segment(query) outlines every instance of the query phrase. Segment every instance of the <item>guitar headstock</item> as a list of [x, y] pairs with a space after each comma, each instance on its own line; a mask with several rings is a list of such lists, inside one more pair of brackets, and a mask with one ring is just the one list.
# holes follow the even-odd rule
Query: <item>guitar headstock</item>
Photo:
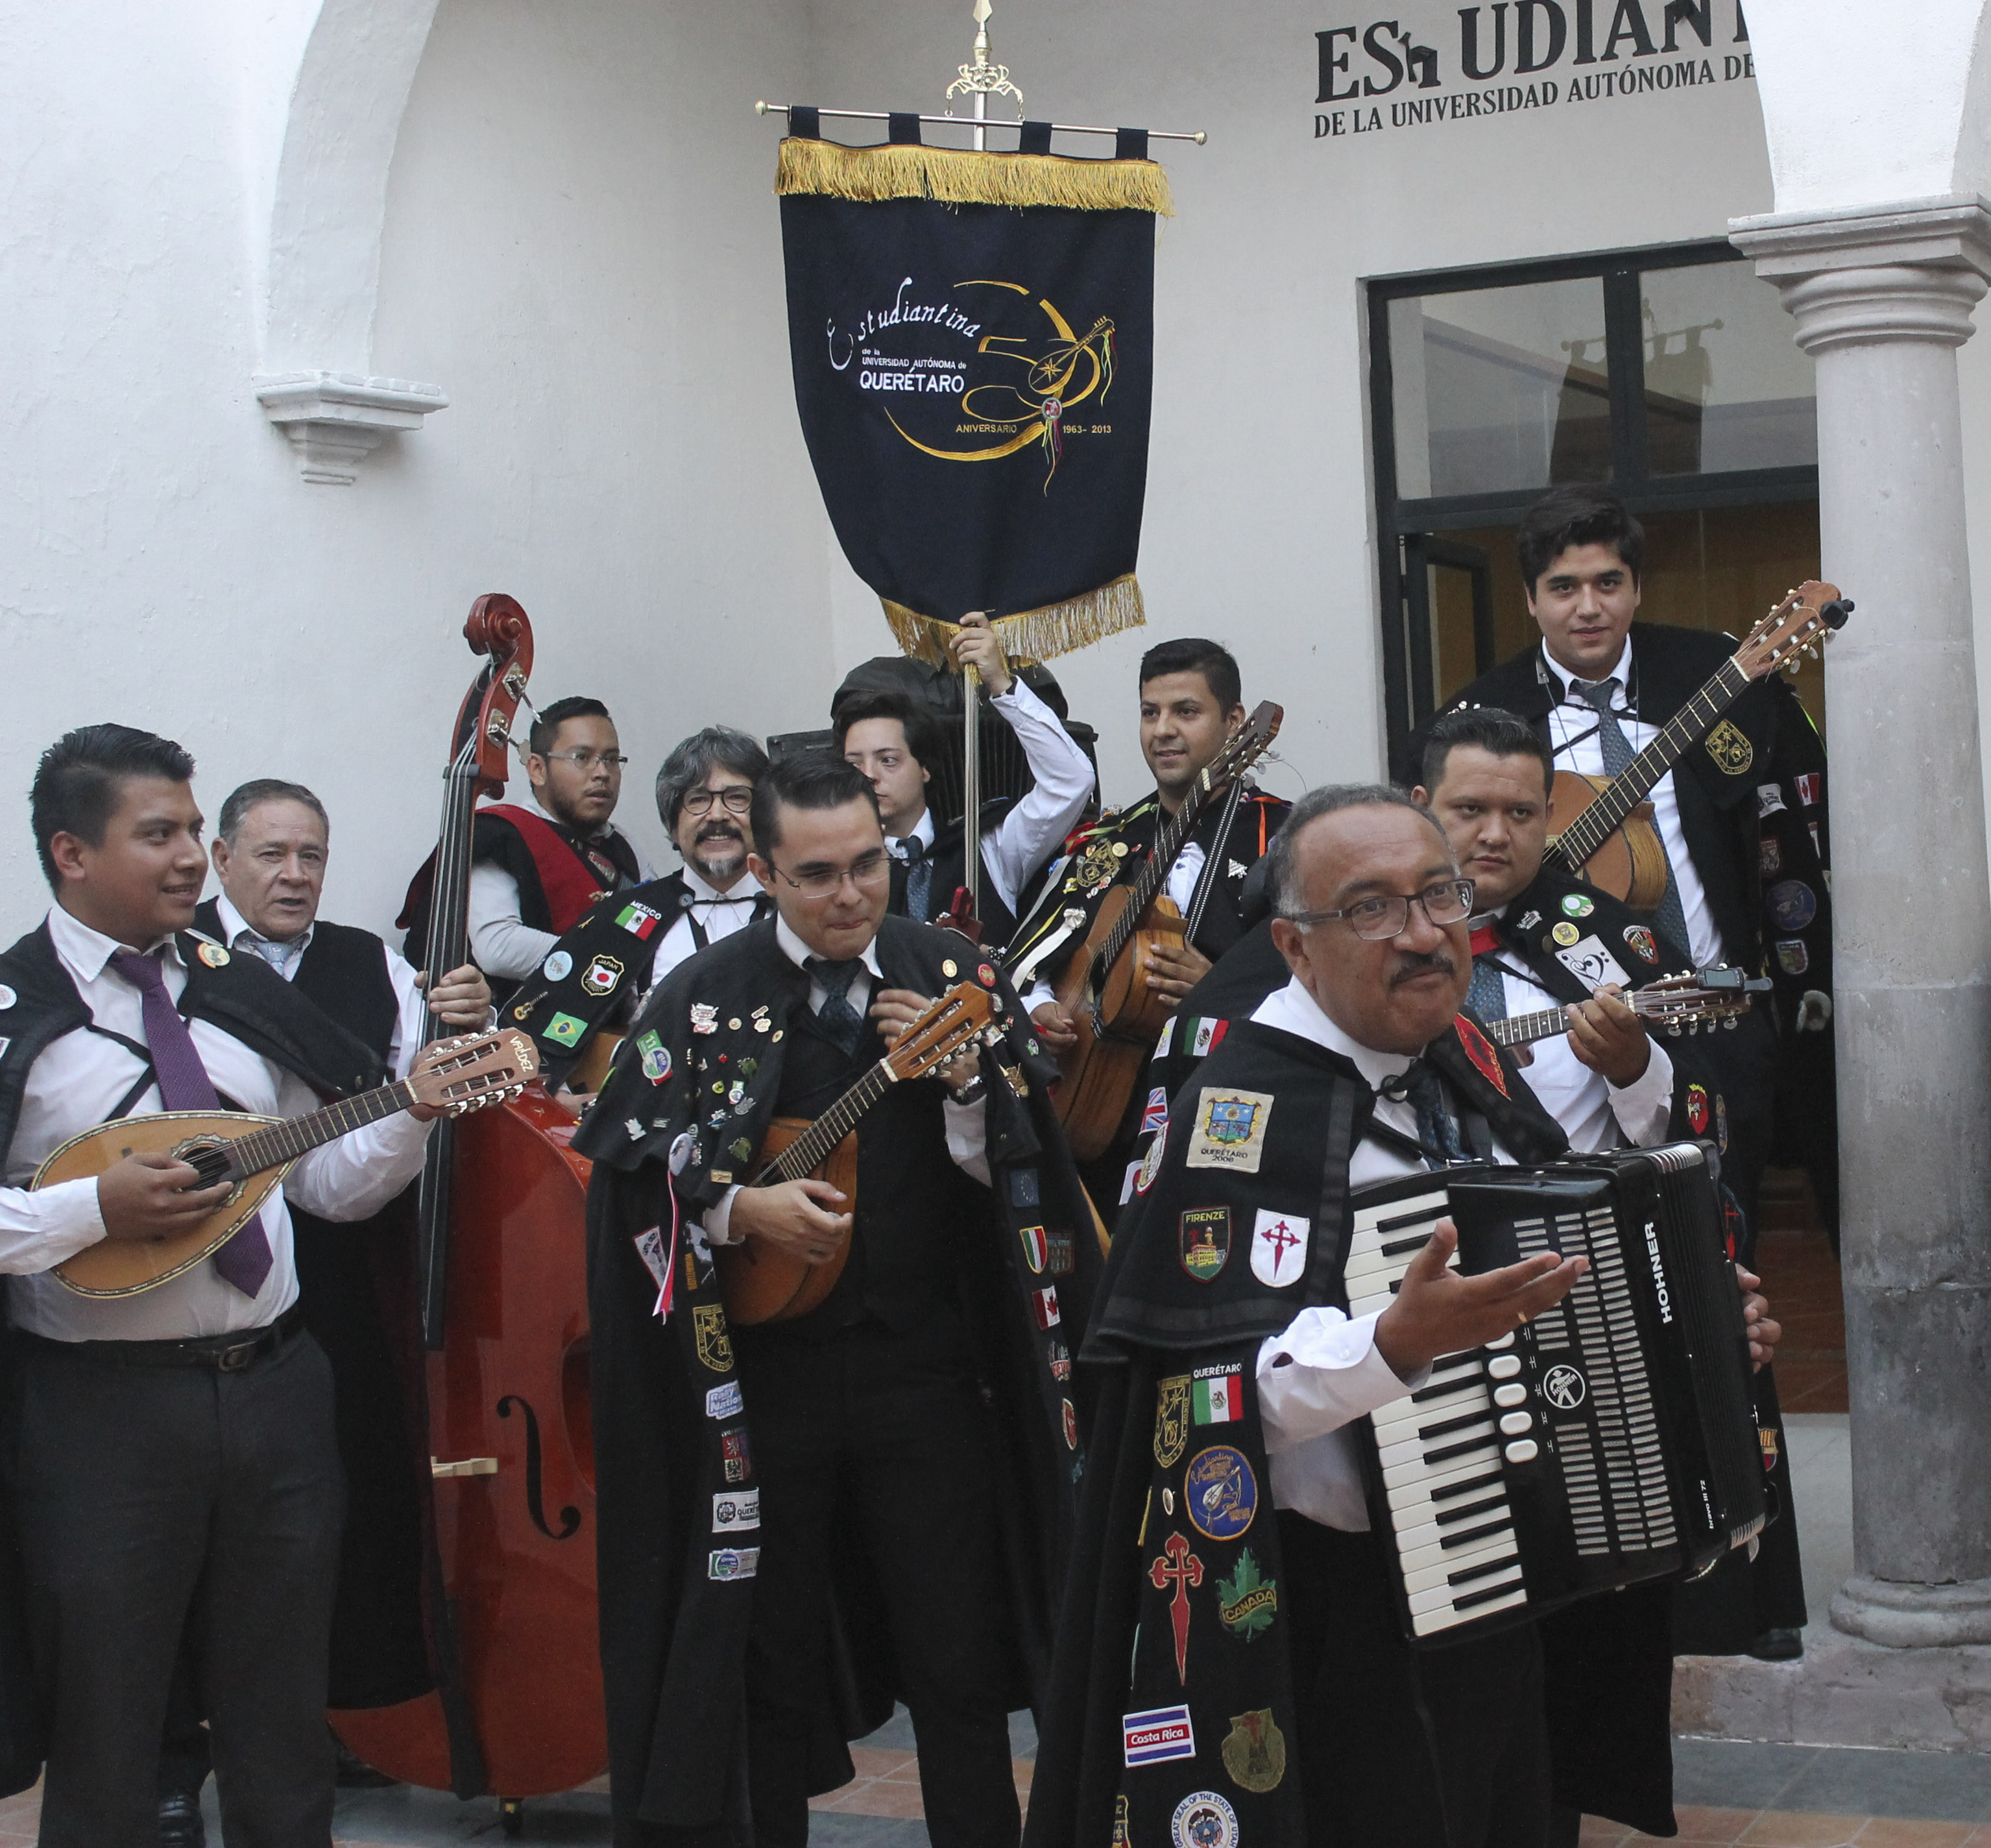
[[441, 1055], [435, 1062], [411, 1074], [407, 1082], [417, 1102], [456, 1117], [519, 1094], [538, 1074], [540, 1060], [531, 1036], [517, 1030], [506, 1029], [485, 1034], [438, 1041], [432, 1050]]
[[1268, 750], [1278, 735], [1283, 720], [1283, 707], [1272, 702], [1262, 702], [1251, 712], [1238, 730], [1229, 737], [1222, 749], [1200, 774], [1197, 782], [1204, 791], [1215, 788], [1240, 776]]
[[1743, 968], [1713, 965], [1652, 981], [1625, 998], [1639, 1016], [1656, 1029], [1663, 1029], [1670, 1036], [1698, 1033], [1704, 1025], [1710, 1032], [1724, 1026], [1732, 1031], [1740, 1017], [1751, 1010], [1753, 994], [1766, 992], [1772, 986], [1766, 978], [1749, 977]]
[[1855, 605], [1841, 596], [1836, 585], [1818, 580], [1808, 580], [1787, 594], [1747, 635], [1734, 657], [1753, 679], [1782, 668], [1795, 675], [1801, 657], [1816, 658], [1816, 652], [1830, 634], [1843, 627]]
[[903, 1080], [924, 1076], [950, 1060], [961, 1047], [994, 1019], [999, 1006], [993, 990], [994, 970], [984, 964], [988, 973], [985, 982], [964, 982], [951, 989], [909, 1026], [886, 1055], [886, 1061], [897, 1079]]

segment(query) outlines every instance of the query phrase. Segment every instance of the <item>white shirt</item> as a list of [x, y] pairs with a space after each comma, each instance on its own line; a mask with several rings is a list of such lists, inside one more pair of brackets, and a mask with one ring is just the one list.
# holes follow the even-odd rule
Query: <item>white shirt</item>
[[[1687, 946], [1698, 965], [1719, 962], [1723, 958], [1721, 938], [1682, 829], [1673, 774], [1669, 770], [1650, 792], [1654, 818], [1671, 866], [1690, 941]], [[1598, 712], [1580, 696], [1569, 691], [1574, 676], [1555, 662], [1543, 647], [1541, 657], [1561, 699], [1548, 715], [1558, 767], [1591, 776], [1605, 776]], [[1617, 662], [1601, 679], [1615, 678], [1618, 683], [1612, 696], [1614, 715], [1634, 752], [1640, 751], [1659, 734], [1660, 727], [1644, 723], [1625, 711], [1634, 653], [1629, 633]]]
[[744, 867], [731, 888], [723, 893], [705, 880], [689, 861], [682, 868], [687, 893], [692, 900], [659, 943], [644, 994], [699, 950], [691, 923], [695, 917], [710, 945], [753, 922], [754, 903], [763, 895], [761, 886]]
[[[948, 1099], [942, 1105], [948, 1153], [957, 1166], [985, 1186], [991, 1183], [985, 1151], [985, 1100], [979, 1098], [964, 1106]], [[857, 959], [862, 965], [845, 992], [850, 1006], [863, 1017], [870, 1003], [874, 984], [883, 983], [874, 938]], [[701, 1217], [708, 1242], [716, 1244], [730, 1244], [730, 1215], [733, 1200], [740, 1189], [737, 1184]], [[778, 914], [775, 933], [781, 950], [797, 967], [806, 969], [808, 960], [816, 955]], [[819, 1011], [829, 992], [814, 972], [811, 972], [808, 1006], [812, 1012]]]
[[[1652, 1147], [1665, 1140], [1670, 1118], [1674, 1074], [1669, 1055], [1657, 1041], [1650, 1041], [1651, 1056], [1644, 1074], [1622, 1089], [1577, 1060], [1565, 1033], [1535, 1042], [1529, 1049], [1533, 1057], [1526, 1070], [1527, 1086], [1567, 1135], [1572, 1152], [1581, 1155], [1627, 1145]], [[1509, 1016], [1564, 1007], [1564, 1004], [1538, 983], [1518, 959], [1502, 951], [1494, 955], [1502, 972], [1506, 1009]]]
[[[94, 1179], [78, 1180], [31, 1193], [26, 1187], [43, 1160], [66, 1141], [104, 1121], [143, 1070], [137, 1056], [104, 1034], [78, 1027], [45, 1048], [29, 1074], [0, 1193], [0, 1270], [7, 1272], [9, 1310], [14, 1325], [55, 1339], [179, 1339], [260, 1328], [279, 1317], [298, 1297], [287, 1197], [319, 1217], [339, 1221], [362, 1219], [377, 1211], [419, 1174], [428, 1126], [399, 1113], [321, 1146], [301, 1159], [260, 1209], [274, 1262], [254, 1299], [221, 1279], [210, 1260], [147, 1292], [122, 1299], [80, 1297], [45, 1272], [104, 1237]], [[248, 1111], [274, 1117], [294, 1116], [319, 1108], [320, 1101], [308, 1086], [211, 1023], [196, 1019], [189, 1030], [218, 1094]], [[49, 929], [57, 955], [97, 1026], [145, 1043], [141, 992], [107, 965], [117, 944], [56, 907], [49, 913]], [[166, 992], [177, 1000], [188, 978], [176, 947], [168, 939], [162, 958]], [[153, 1114], [162, 1108], [156, 1084], [143, 1092], [130, 1115]]]
[[[1034, 786], [1005, 814], [995, 831], [982, 836], [981, 854], [985, 871], [1006, 909], [1013, 914], [1031, 880], [1052, 856], [1082, 812], [1095, 782], [1091, 762], [1046, 704], [1019, 678], [1013, 677], [1007, 691], [989, 702], [1017, 737], [1034, 780]], [[924, 810], [910, 836], [887, 838], [887, 849], [897, 859], [907, 858], [907, 839], [917, 839], [930, 849], [936, 834], [931, 811]]]
[[[558, 941], [558, 934], [525, 927], [520, 914], [520, 897], [517, 879], [493, 861], [480, 861], [473, 865], [469, 880], [468, 914], [471, 958], [487, 975], [513, 982], [522, 981], [533, 974]], [[556, 825], [561, 825], [531, 798], [516, 804]], [[654, 876], [638, 853], [636, 883], [645, 883]], [[597, 839], [621, 833], [611, 823]]]
[[[422, 1049], [425, 1016], [424, 992], [417, 985], [417, 972], [405, 958], [383, 943], [382, 946], [387, 973], [400, 1010], [388, 1052], [388, 1064], [396, 1080], [405, 1078]], [[282, 953], [281, 959], [264, 956], [287, 982], [293, 982], [315, 931], [315, 921], [296, 938], [280, 944], [264, 937], [247, 924], [224, 892], [216, 900], [226, 944], [246, 954], [264, 955], [257, 945], [267, 944]]]
[[[1370, 1526], [1358, 1452], [1349, 1424], [1422, 1387], [1428, 1370], [1407, 1382], [1398, 1378], [1375, 1347], [1374, 1332], [1381, 1311], [1352, 1320], [1337, 1307], [1322, 1305], [1302, 1309], [1285, 1330], [1262, 1343], [1255, 1367], [1275, 1506], [1295, 1510], [1325, 1526], [1353, 1533]], [[1355, 1041], [1326, 1014], [1296, 977], [1261, 1004], [1251, 1018], [1346, 1057], [1377, 1092], [1375, 1119], [1415, 1142], [1418, 1132], [1414, 1106], [1379, 1094], [1383, 1081], [1401, 1075], [1413, 1062], [1409, 1056], [1377, 1052]], [[1348, 1182], [1353, 1189], [1424, 1170], [1413, 1156], [1366, 1135], [1352, 1153]], [[1492, 1159], [1510, 1163], [1513, 1158], [1496, 1142]]]

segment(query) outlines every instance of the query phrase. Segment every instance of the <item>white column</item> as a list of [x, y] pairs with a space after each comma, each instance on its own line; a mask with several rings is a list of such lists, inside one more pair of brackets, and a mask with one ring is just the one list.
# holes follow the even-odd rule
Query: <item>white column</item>
[[1842, 212], [1771, 215], [1733, 223], [1732, 239], [1781, 291], [1799, 345], [1816, 360], [1823, 572], [1858, 604], [1852, 623], [1827, 648], [1836, 995], [1856, 1570], [1832, 1605], [1834, 1624], [1870, 1642], [1904, 1647], [1991, 1641], [1991, 921], [1955, 357], [1991, 273], [1991, 214], [1974, 194]]

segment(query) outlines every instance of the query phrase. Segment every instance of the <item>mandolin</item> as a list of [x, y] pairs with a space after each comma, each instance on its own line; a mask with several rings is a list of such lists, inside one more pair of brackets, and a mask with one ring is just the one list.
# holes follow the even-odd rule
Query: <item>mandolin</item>
[[418, 1104], [457, 1117], [519, 1093], [538, 1071], [538, 1057], [529, 1036], [512, 1030], [441, 1042], [445, 1057], [406, 1079], [291, 1119], [234, 1111], [172, 1111], [113, 1120], [70, 1138], [44, 1160], [29, 1184], [32, 1190], [99, 1175], [131, 1154], [168, 1154], [196, 1169], [202, 1188], [230, 1180], [236, 1184], [225, 1203], [192, 1230], [158, 1241], [104, 1240], [56, 1267], [53, 1275], [73, 1292], [87, 1296], [117, 1298], [138, 1295], [179, 1276], [216, 1252], [250, 1220], [294, 1163], [311, 1149]]
[[[1162, 941], [1179, 946], [1185, 936], [1183, 919], [1162, 890], [1169, 871], [1209, 805], [1271, 747], [1283, 720], [1283, 708], [1270, 702], [1261, 703], [1196, 778], [1176, 814], [1162, 820], [1148, 862], [1128, 884], [1109, 887], [1100, 900], [1087, 935], [1070, 961], [1057, 999], [1078, 1034], [1077, 1043], [1059, 1057], [1063, 1076], [1054, 1101], [1075, 1157], [1093, 1160], [1109, 1146], [1125, 1111], [1128, 1096], [1172, 1007], [1148, 985], [1150, 947]], [[1073, 931], [1084, 919], [1076, 907], [1066, 920]], [[1055, 944], [1049, 939], [1033, 960]]]
[[[769, 1124], [759, 1152], [764, 1164], [749, 1185], [766, 1186], [812, 1176], [827, 1179], [845, 1196], [845, 1211], [855, 1210], [857, 1166], [856, 1123], [897, 1083], [926, 1075], [948, 1061], [968, 1042], [990, 1026], [1001, 1009], [990, 970], [982, 985], [965, 982], [950, 989], [910, 1023], [886, 1053], [815, 1121], [777, 1118]], [[847, 1239], [829, 1258], [814, 1264], [760, 1240], [751, 1240], [714, 1247], [721, 1292], [729, 1321], [741, 1327], [791, 1320], [820, 1305], [841, 1275], [848, 1254]]]
[[1781, 668], [1795, 673], [1801, 655], [1816, 658], [1817, 648], [1845, 624], [1855, 606], [1829, 583], [1809, 580], [1788, 594], [1750, 633], [1737, 651], [1614, 779], [1559, 771], [1555, 778], [1551, 803], [1560, 830], [1549, 842], [1548, 853], [1567, 870], [1643, 912], [1656, 908], [1665, 890], [1667, 866], [1647, 797], [1686, 750], [1713, 732], [1723, 714], [1753, 682]]
[[[1749, 978], [1741, 968], [1710, 965], [1682, 975], [1659, 978], [1619, 997], [1643, 1020], [1673, 1036], [1697, 1033], [1704, 1025], [1710, 1033], [1723, 1026], [1732, 1030], [1741, 1016], [1752, 1008], [1751, 995], [1768, 991], [1772, 986], [1767, 978]], [[1567, 1009], [1557, 1006], [1484, 1023], [1487, 1035], [1500, 1046], [1511, 1048], [1530, 1044], [1569, 1030]]]

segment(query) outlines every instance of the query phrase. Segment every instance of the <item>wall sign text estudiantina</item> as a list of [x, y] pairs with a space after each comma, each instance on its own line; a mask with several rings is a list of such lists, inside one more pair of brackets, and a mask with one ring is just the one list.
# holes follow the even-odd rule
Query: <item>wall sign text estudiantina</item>
[[1498, 0], [1456, 9], [1455, 29], [1393, 17], [1317, 31], [1319, 82], [1313, 134], [1322, 140], [1678, 91], [1754, 78], [1741, 0]]

